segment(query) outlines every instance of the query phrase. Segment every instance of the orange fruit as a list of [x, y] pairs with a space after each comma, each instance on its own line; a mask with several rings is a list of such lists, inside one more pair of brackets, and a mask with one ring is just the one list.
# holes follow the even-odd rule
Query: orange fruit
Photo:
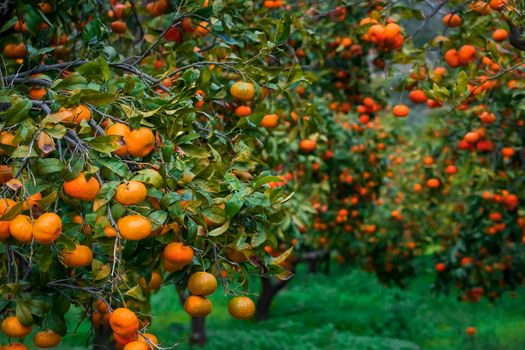
[[445, 171], [446, 173], [451, 175], [457, 173], [457, 167], [454, 165], [450, 165], [446, 167]]
[[[115, 341], [118, 345], [125, 345], [132, 342], [136, 341], [138, 337], [139, 336], [135, 333], [127, 337], [122, 336], [116, 333], [113, 334]], [[123, 346], [119, 347], [122, 348], [122, 347]]]
[[446, 265], [444, 263], [440, 262], [435, 264], [435, 269], [437, 272], [442, 272], [446, 270]]
[[515, 153], [515, 150], [511, 147], [504, 147], [501, 149], [501, 153], [503, 157], [508, 158], [513, 157]]
[[476, 131], [472, 131], [467, 133], [464, 138], [467, 142], [472, 143], [473, 143], [477, 142], [480, 138], [480, 134]]
[[10, 237], [10, 233], [9, 228], [10, 222], [8, 221], [0, 221], [0, 241], [4, 241]]
[[27, 210], [30, 208], [38, 207], [39, 206], [39, 202], [42, 198], [42, 194], [39, 192], [38, 192], [26, 198], [26, 199], [23, 203], [23, 210]]
[[279, 116], [276, 114], [268, 114], [264, 116], [260, 123], [260, 126], [262, 126], [266, 128], [274, 128], [278, 126], [279, 122]]
[[88, 246], [84, 245], [78, 245], [72, 250], [64, 250], [61, 254], [63, 264], [68, 267], [84, 267], [90, 265], [93, 259], [93, 252]]
[[152, 334], [148, 333], [140, 334], [140, 335], [138, 339], [139, 342], [148, 343], [148, 341], [153, 344], [158, 345], [158, 340], [156, 336]]
[[194, 295], [202, 296], [206, 296], [210, 295], [216, 291], [217, 287], [217, 281], [215, 277], [211, 274], [207, 272], [194, 272], [188, 280], [187, 287], [190, 292]]
[[477, 51], [475, 47], [471, 45], [463, 45], [458, 52], [458, 58], [460, 63], [464, 65], [474, 61], [476, 57], [476, 53]]
[[316, 147], [316, 140], [310, 139], [303, 139], [305, 140], [301, 140], [299, 146], [300, 150], [305, 153], [310, 153], [314, 151]]
[[503, 9], [508, 3], [508, 0], [490, 0], [489, 5], [492, 9], [499, 10]]
[[462, 22], [461, 17], [455, 14], [451, 13], [449, 13], [443, 17], [443, 25], [453, 28], [459, 27], [460, 26]]
[[117, 334], [125, 338], [130, 337], [136, 334], [139, 328], [139, 321], [135, 313], [130, 310], [126, 308], [117, 308], [112, 312], [109, 320], [112, 330]]
[[255, 312], [255, 305], [253, 301], [249, 298], [244, 296], [239, 296], [230, 300], [228, 304], [228, 311], [232, 317], [237, 319], [246, 320], [252, 318]]
[[140, 215], [128, 215], [123, 217], [118, 220], [117, 224], [120, 234], [124, 239], [133, 240], [139, 240], [147, 238], [151, 234], [152, 228], [151, 222], [146, 218]]
[[408, 96], [411, 101], [412, 102], [417, 104], [426, 103], [428, 99], [426, 95], [423, 90], [414, 90], [409, 93], [409, 96]]
[[61, 218], [54, 213], [45, 213], [33, 222], [33, 236], [35, 240], [39, 243], [44, 244], [50, 244], [56, 240], [61, 235], [62, 225]]
[[[3, 215], [16, 205], [16, 204], [12, 199], [6, 198], [1, 198], [0, 201], [0, 215]], [[9, 226], [10, 222], [8, 221], [0, 221], [0, 241], [4, 241], [5, 240], [11, 236], [11, 234], [9, 231]]]
[[106, 130], [106, 135], [122, 136], [122, 138], [120, 142], [121, 145], [122, 146], [113, 152], [118, 156], [124, 156], [128, 155], [128, 151], [126, 145], [125, 140], [129, 135], [131, 132], [130, 128], [126, 125], [121, 123], [116, 123], [112, 125]]
[[16, 205], [16, 202], [9, 198], [0, 198], [0, 215], [4, 215], [5, 214]]
[[95, 308], [101, 313], [107, 313], [109, 310], [109, 306], [103, 301], [99, 299], [95, 302]]
[[80, 173], [75, 179], [68, 181], [64, 182], [63, 188], [65, 193], [72, 197], [85, 201], [91, 201], [95, 199], [100, 189], [100, 185], [97, 179], [93, 176], [88, 180], [86, 180], [84, 173]]
[[392, 40], [396, 38], [401, 31], [401, 27], [398, 24], [394, 23], [389, 23], [384, 27], [385, 33], [385, 39], [388, 40]]
[[384, 41], [386, 36], [385, 31], [385, 27], [380, 24], [376, 24], [371, 26], [368, 30], [368, 35], [370, 39], [371, 42], [378, 44], [382, 44]]
[[111, 22], [111, 26], [112, 32], [113, 32], [120, 35], [125, 33], [126, 32], [128, 28], [126, 23], [122, 21], [119, 20]]
[[[1, 198], [0, 201], [0, 216], [4, 215], [10, 211], [16, 204], [17, 203], [8, 198]], [[9, 223], [6, 221], [2, 221], [7, 223]]]
[[132, 131], [125, 139], [127, 150], [130, 155], [136, 157], [144, 157], [148, 155], [153, 149], [155, 145], [155, 137], [151, 129], [144, 127], [140, 128]]
[[248, 106], [240, 105], [242, 106], [238, 106], [235, 110], [235, 115], [239, 116], [240, 117], [246, 117], [250, 115], [251, 115], [252, 111], [250, 107]]
[[155, 291], [159, 289], [161, 285], [162, 281], [162, 275], [159, 273], [155, 271], [154, 270], [151, 274], [151, 278], [147, 284], [145, 278], [141, 276], [139, 279], [139, 284], [141, 288], [148, 292]]
[[504, 41], [508, 38], [508, 32], [504, 29], [498, 29], [493, 32], [492, 37], [495, 41], [499, 42]]
[[28, 91], [28, 95], [31, 99], [36, 100], [40, 100], [46, 95], [47, 91], [45, 88], [41, 87], [33, 87]]
[[91, 112], [89, 108], [87, 106], [83, 105], [79, 105], [79, 106], [68, 108], [61, 107], [60, 112], [66, 111], [71, 112], [71, 115], [65, 119], [64, 120], [64, 121], [73, 123], [78, 124], [80, 124], [82, 120], [86, 120], [87, 123], [91, 118]]
[[[13, 133], [5, 131], [4, 131], [0, 133], [0, 144], [12, 147], [17, 147], [17, 144], [14, 142], [15, 136]], [[5, 151], [2, 149], [0, 149], [0, 155], [5, 154]]]
[[145, 200], [147, 195], [147, 189], [145, 185], [141, 182], [132, 180], [126, 183], [120, 184], [117, 188], [114, 198], [116, 201], [123, 205], [134, 205], [139, 203]]
[[255, 93], [255, 89], [253, 83], [241, 82], [240, 81], [233, 84], [230, 89], [230, 92], [234, 98], [235, 98], [242, 101], [249, 101], [253, 100]]
[[46, 1], [44, 1], [39, 3], [38, 2], [38, 6], [43, 13], [46, 14], [50, 14], [53, 10], [53, 5]]
[[139, 341], [133, 341], [128, 343], [124, 346], [123, 350], [148, 350], [151, 348], [146, 343]]
[[116, 230], [112, 227], [108, 219], [101, 216], [96, 219], [96, 223], [100, 223], [105, 220], [105, 225], [103, 229], [105, 236], [109, 238], [118, 236], [117, 235]]
[[394, 106], [392, 110], [394, 116], [397, 117], [407, 117], [410, 111], [409, 107], [405, 106], [407, 105], [400, 104], [395, 106]]
[[474, 336], [476, 333], [476, 328], [471, 326], [467, 327], [465, 331], [468, 336]]
[[198, 36], [203, 37], [209, 34], [210, 30], [210, 23], [209, 23], [206, 21], [202, 21], [196, 26], [195, 31], [195, 35]]
[[61, 336], [51, 330], [45, 330], [38, 332], [34, 337], [34, 344], [39, 348], [51, 348], [56, 346], [60, 343], [61, 339]]
[[27, 327], [21, 324], [19, 320], [16, 316], [8, 316], [2, 321], [1, 326], [2, 333], [8, 337], [15, 338], [22, 338], [28, 335], [32, 330], [32, 326]]
[[21, 243], [27, 243], [31, 241], [33, 237], [32, 230], [32, 225], [31, 221], [29, 217], [25, 215], [18, 215], [9, 223], [9, 229], [11, 236]]
[[195, 317], [204, 317], [210, 314], [212, 310], [212, 302], [206, 298], [201, 296], [191, 295], [186, 300], [184, 304], [184, 309], [190, 316]]
[[18, 59], [23, 58], [26, 56], [27, 52], [25, 45], [22, 43], [15, 44], [11, 43], [5, 45], [4, 50], [4, 56], [7, 58], [14, 59]]
[[164, 260], [170, 263], [170, 264], [182, 267], [187, 265], [191, 263], [193, 259], [194, 255], [193, 249], [189, 246], [185, 246], [181, 243], [177, 242], [174, 242], [167, 244], [163, 251], [163, 256]]
[[428, 188], [436, 188], [440, 186], [440, 182], [439, 180], [435, 178], [432, 178], [428, 180], [426, 184]]
[[461, 64], [460, 63], [457, 50], [455, 49], [450, 49], [445, 53], [444, 58], [445, 60], [450, 67], [455, 68], [459, 66]]

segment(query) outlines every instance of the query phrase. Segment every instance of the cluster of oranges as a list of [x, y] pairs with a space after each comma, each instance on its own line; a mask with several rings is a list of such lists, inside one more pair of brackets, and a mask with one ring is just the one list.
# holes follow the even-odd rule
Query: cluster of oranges
[[374, 18], [367, 17], [361, 20], [360, 26], [369, 26], [367, 32], [362, 36], [362, 40], [366, 42], [370, 42], [376, 45], [381, 50], [387, 51], [399, 49], [404, 44], [404, 38], [401, 32], [401, 27], [392, 20], [388, 20], [386, 25], [381, 24]]
[[[32, 326], [23, 325], [17, 317], [18, 316], [8, 316], [2, 320], [1, 327], [2, 333], [9, 338], [24, 338], [32, 332], [33, 328]], [[43, 329], [34, 335], [33, 341], [35, 346], [38, 348], [52, 348], [57, 346], [61, 341], [62, 337], [53, 331], [48, 329]], [[27, 350], [28, 348], [21, 343], [12, 343], [1, 347], [5, 350]]]

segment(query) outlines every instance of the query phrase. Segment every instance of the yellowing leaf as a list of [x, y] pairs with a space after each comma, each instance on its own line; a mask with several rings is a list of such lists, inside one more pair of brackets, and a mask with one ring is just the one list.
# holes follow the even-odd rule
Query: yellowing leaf
[[47, 155], [55, 150], [56, 148], [54, 140], [49, 135], [44, 132], [41, 132], [38, 139], [38, 146], [41, 151], [46, 155]]
[[15, 191], [18, 191], [21, 187], [22, 189], [23, 185], [22, 182], [17, 179], [10, 179], [6, 184], [8, 187]]
[[272, 259], [272, 264], [277, 265], [278, 265], [286, 260], [293, 250], [294, 248], [294, 246], [291, 247], [280, 255], [279, 256]]

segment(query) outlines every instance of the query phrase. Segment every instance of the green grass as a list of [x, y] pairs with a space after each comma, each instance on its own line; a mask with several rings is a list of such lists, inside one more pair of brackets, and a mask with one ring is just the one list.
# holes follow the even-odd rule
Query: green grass
[[[524, 348], [525, 336], [523, 332], [525, 309], [522, 295], [514, 299], [507, 295], [495, 305], [484, 302], [475, 305], [458, 302], [454, 296], [434, 296], [429, 290], [431, 275], [424, 275], [415, 280], [407, 290], [383, 287], [373, 275], [340, 267], [330, 275], [299, 273], [291, 282], [287, 289], [278, 294], [274, 302], [270, 320], [262, 322], [245, 322], [232, 319], [227, 312], [227, 300], [220, 289], [213, 295], [214, 311], [207, 321], [208, 343], [205, 350], [266, 349], [300, 350], [307, 349], [354, 349], [358, 350], [401, 349], [459, 349], [508, 350]], [[167, 286], [152, 298], [154, 321], [149, 331], [158, 336], [164, 345], [170, 345], [185, 339], [189, 331], [189, 321], [171, 288]], [[76, 335], [67, 335], [60, 349], [86, 349], [72, 344], [84, 344], [89, 325], [83, 324]], [[463, 331], [470, 325], [476, 326], [478, 332], [474, 338], [467, 337]], [[178, 349], [189, 349], [188, 344], [184, 342]], [[251, 283], [256, 291], [257, 283]]]

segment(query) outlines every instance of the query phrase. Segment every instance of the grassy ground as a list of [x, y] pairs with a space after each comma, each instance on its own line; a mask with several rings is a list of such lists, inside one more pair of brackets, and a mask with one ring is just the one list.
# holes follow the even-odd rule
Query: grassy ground
[[[423, 349], [427, 350], [456, 349], [508, 350], [525, 348], [525, 336], [523, 330], [525, 323], [525, 304], [522, 296], [513, 299], [508, 295], [495, 305], [482, 302], [476, 305], [460, 303], [453, 297], [438, 297], [429, 293], [430, 275], [425, 275], [414, 281], [408, 290], [382, 287], [371, 274], [339, 268], [330, 275], [300, 273], [275, 299], [270, 320], [263, 322], [245, 322], [232, 319], [227, 312], [227, 300], [218, 290], [213, 297], [214, 311], [207, 321], [209, 340], [205, 350], [268, 349], [276, 350], [341, 349], [369, 350], [390, 349]], [[171, 288], [167, 287], [153, 297], [154, 321], [150, 331], [158, 336], [165, 345], [183, 340], [189, 331], [188, 320]], [[87, 324], [79, 328], [79, 334], [66, 337], [61, 349], [84, 349], [84, 347], [72, 346], [85, 338], [88, 328]], [[471, 325], [476, 326], [478, 331], [474, 339], [465, 336], [464, 329]], [[178, 349], [189, 349], [188, 345], [184, 342]]]

